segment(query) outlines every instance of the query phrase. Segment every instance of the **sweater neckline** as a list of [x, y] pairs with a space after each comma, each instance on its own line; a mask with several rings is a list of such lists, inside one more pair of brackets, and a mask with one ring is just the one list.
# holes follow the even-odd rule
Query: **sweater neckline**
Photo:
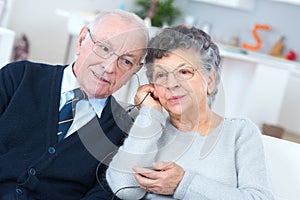
[[188, 132], [184, 132], [177, 129], [170, 121], [170, 119], [168, 119], [169, 129], [170, 129], [169, 134], [172, 134], [172, 137], [178, 138], [181, 137], [186, 138], [184, 137], [189, 137], [191, 140], [191, 142], [188, 146], [194, 145], [192, 144], [196, 142], [198, 143], [202, 143], [201, 147], [199, 149], [199, 159], [203, 159], [209, 155], [213, 150], [217, 144], [222, 134], [227, 118], [224, 117], [220, 124], [207, 135], [202, 135], [195, 131]]
[[181, 131], [174, 126], [171, 122], [169, 116], [167, 120], [169, 122], [166, 124], [169, 124], [169, 128], [172, 129], [172, 133], [177, 134], [194, 134], [198, 135], [199, 138], [207, 138], [212, 136], [209, 136], [217, 133], [220, 132], [224, 125], [226, 120], [228, 119], [224, 117], [223, 119], [217, 127], [213, 129], [210, 133], [206, 135], [202, 135], [198, 132], [194, 131], [189, 131], [187, 132]]

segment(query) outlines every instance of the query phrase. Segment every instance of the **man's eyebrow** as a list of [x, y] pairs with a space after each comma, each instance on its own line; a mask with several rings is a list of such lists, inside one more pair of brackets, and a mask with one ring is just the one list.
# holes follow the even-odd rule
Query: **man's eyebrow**
[[137, 55], [127, 52], [124, 53], [120, 55], [122, 56], [126, 56], [131, 57], [133, 58], [138, 57]]
[[124, 56], [133, 58], [135, 60], [139, 60], [140, 58], [140, 56], [133, 53], [127, 52], [123, 53], [125, 54], [121, 54], [121, 56]]
[[105, 37], [101, 38], [99, 39], [101, 40], [96, 40], [96, 42], [99, 42], [104, 44], [108, 46], [113, 50], [114, 50], [113, 47], [112, 43], [110, 42], [109, 38]]
[[115, 49], [113, 47], [112, 43], [107, 40], [102, 41], [100, 42], [102, 43], [108, 47], [109, 47], [111, 51], [115, 51]]
[[98, 40], [95, 42], [100, 42], [106, 45], [110, 48], [110, 50], [116, 53], [121, 56], [126, 56], [134, 58], [137, 58], [137, 60], [139, 56], [138, 56], [133, 53], [130, 52], [136, 51], [141, 49], [133, 49], [128, 51], [127, 49], [126, 52], [122, 53], [119, 53], [118, 50], [119, 47], [115, 47], [113, 44], [113, 43], [110, 42], [109, 38], [105, 37], [103, 38], [101, 39], [103, 40]]

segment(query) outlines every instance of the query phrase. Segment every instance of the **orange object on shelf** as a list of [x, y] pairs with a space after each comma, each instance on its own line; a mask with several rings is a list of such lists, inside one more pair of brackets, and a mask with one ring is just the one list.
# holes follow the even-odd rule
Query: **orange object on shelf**
[[243, 48], [255, 51], [261, 48], [261, 43], [262, 43], [260, 38], [257, 32], [258, 29], [261, 29], [269, 31], [270, 30], [270, 26], [262, 24], [256, 24], [254, 28], [252, 30], [252, 34], [254, 37], [257, 43], [256, 45], [250, 45], [246, 43], [244, 43], [241, 45], [242, 47]]
[[283, 51], [284, 45], [284, 41], [285, 37], [283, 36], [280, 37], [280, 38], [275, 44], [272, 48], [269, 53], [269, 55], [280, 57], [283, 57], [282, 53]]

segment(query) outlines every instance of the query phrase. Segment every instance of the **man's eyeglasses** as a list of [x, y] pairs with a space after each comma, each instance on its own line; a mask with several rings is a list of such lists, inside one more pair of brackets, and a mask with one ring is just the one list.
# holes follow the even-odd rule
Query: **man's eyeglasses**
[[130, 57], [125, 55], [119, 55], [114, 52], [109, 45], [104, 44], [103, 42], [97, 41], [94, 40], [91, 34], [90, 29], [88, 29], [88, 32], [92, 42], [93, 42], [93, 47], [92, 49], [95, 54], [100, 57], [104, 59], [107, 59], [114, 55], [117, 56], [117, 64], [118, 68], [122, 70], [124, 72], [128, 71], [139, 65], [143, 63], [137, 63], [132, 60], [134, 59]]
[[153, 83], [156, 84], [161, 85], [165, 85], [170, 77], [169, 78], [169, 74], [173, 74], [174, 77], [179, 81], [184, 81], [192, 78], [197, 71], [202, 71], [203, 69], [196, 68], [188, 66], [181, 66], [169, 72], [164, 69], [161, 67], [157, 66], [154, 71], [153, 74]]

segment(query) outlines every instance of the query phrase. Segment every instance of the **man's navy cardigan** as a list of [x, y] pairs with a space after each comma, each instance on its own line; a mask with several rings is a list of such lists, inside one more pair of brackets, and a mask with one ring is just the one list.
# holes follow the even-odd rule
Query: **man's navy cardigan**
[[[57, 125], [59, 114], [60, 93], [63, 71], [66, 66], [53, 66], [25, 61], [21, 61], [9, 64], [0, 70], [0, 200], [25, 199], [53, 199], [57, 200], [98, 199], [108, 199], [107, 194], [101, 185], [96, 181], [96, 169], [101, 159], [122, 144], [125, 136], [131, 125], [131, 119], [113, 97], [109, 97], [100, 119], [96, 118], [79, 130], [61, 142], [57, 143]], [[103, 139], [102, 130], [107, 137]]]

